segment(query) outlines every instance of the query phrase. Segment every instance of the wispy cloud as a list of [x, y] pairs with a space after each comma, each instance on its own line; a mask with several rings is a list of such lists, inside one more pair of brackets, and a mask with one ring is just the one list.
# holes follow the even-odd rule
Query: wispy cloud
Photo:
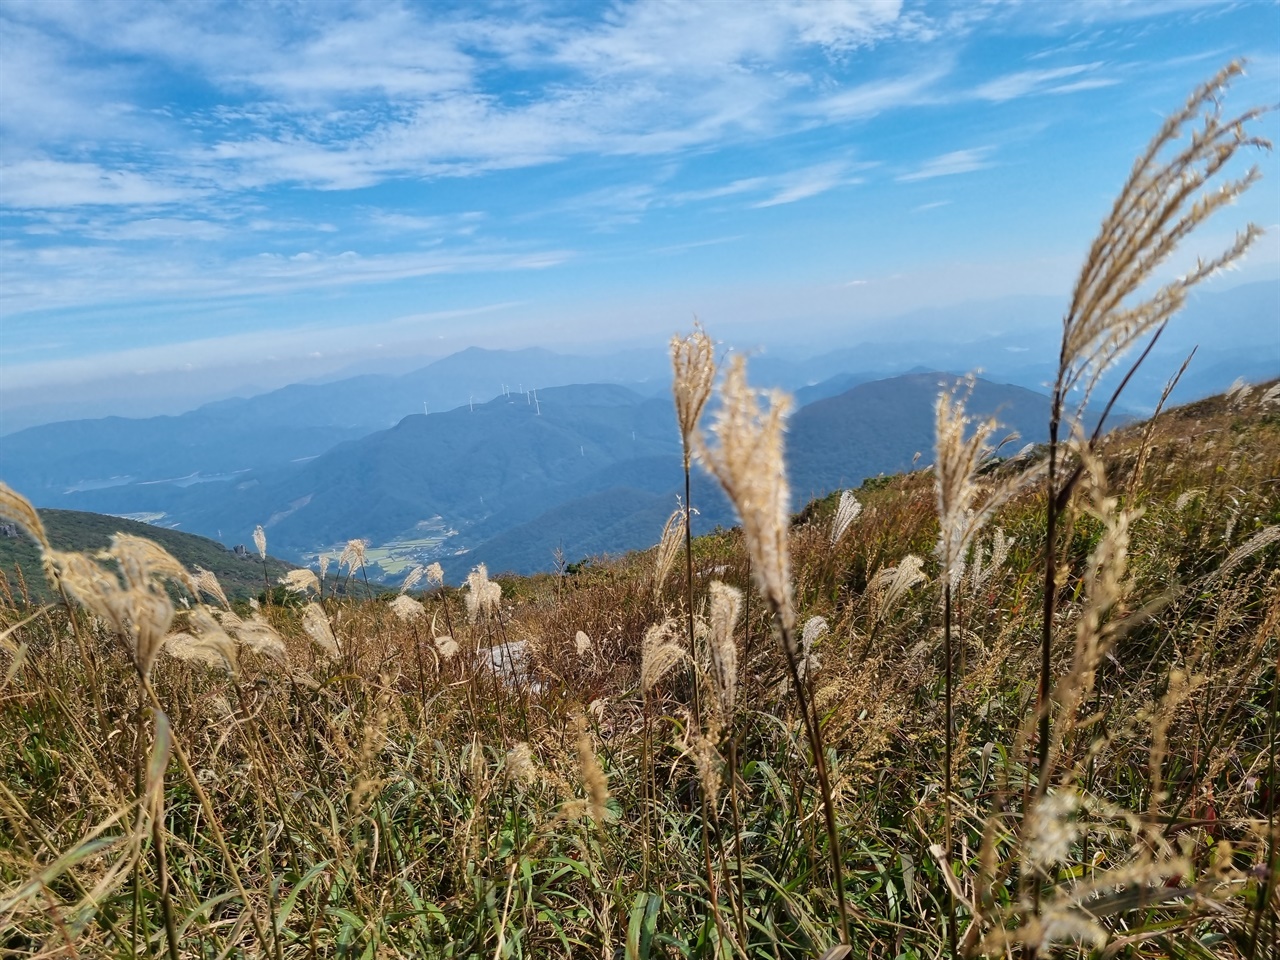
[[829, 191], [838, 187], [861, 182], [860, 178], [849, 176], [850, 164], [837, 161], [823, 164], [801, 170], [783, 177], [781, 186], [773, 195], [752, 205], [757, 208], [764, 208], [787, 204], [806, 199]]
[[917, 170], [897, 176], [898, 181], [908, 182], [961, 174], [983, 169], [993, 166], [990, 158], [995, 149], [992, 145], [954, 151], [926, 160]]
[[204, 193], [202, 189], [169, 182], [129, 170], [105, 168], [95, 163], [61, 161], [46, 159], [30, 159], [0, 166], [0, 205], [15, 208], [49, 208], [104, 205], [139, 206], [166, 204], [192, 199]]
[[1092, 77], [1060, 82], [1097, 71], [1102, 65], [1101, 61], [1100, 62], [1047, 69], [1025, 70], [1007, 74], [979, 85], [972, 92], [973, 97], [994, 102], [1003, 102], [1035, 94], [1062, 93], [1113, 85], [1120, 81], [1103, 77]]

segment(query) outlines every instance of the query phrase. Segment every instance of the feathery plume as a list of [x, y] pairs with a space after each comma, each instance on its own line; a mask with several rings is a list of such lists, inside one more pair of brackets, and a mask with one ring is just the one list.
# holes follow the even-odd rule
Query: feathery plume
[[468, 575], [466, 583], [468, 591], [465, 599], [469, 622], [474, 624], [481, 614], [491, 616], [498, 612], [501, 598], [501, 585], [488, 579], [487, 566], [481, 562]]
[[329, 656], [335, 657], [339, 656], [339, 650], [333, 630], [323, 609], [314, 601], [308, 603], [304, 610], [302, 621], [303, 630], [314, 643]]
[[[1200, 191], [1243, 147], [1270, 149], [1268, 141], [1246, 134], [1245, 127], [1263, 112], [1254, 108], [1232, 119], [1223, 119], [1219, 96], [1243, 67], [1234, 61], [1193, 93], [1182, 110], [1168, 118], [1134, 166], [1090, 250], [1076, 284], [1070, 307], [1064, 319], [1060, 364], [1054, 392], [1056, 414], [1070, 392], [1080, 388], [1078, 419], [1103, 373], [1138, 341], [1164, 324], [1184, 303], [1188, 290], [1241, 257], [1262, 231], [1250, 223], [1224, 252], [1207, 261], [1197, 259], [1194, 269], [1161, 287], [1153, 296], [1133, 306], [1123, 306], [1186, 236], [1218, 210], [1231, 204], [1260, 177], [1257, 167], [1209, 192]], [[1202, 123], [1184, 146], [1176, 146], [1184, 128], [1199, 117]], [[1167, 161], [1160, 159], [1167, 147], [1175, 151]]]
[[349, 574], [355, 571], [355, 567], [364, 567], [368, 541], [363, 539], [350, 539], [345, 547], [338, 560], [339, 568], [346, 566]]
[[256, 526], [252, 536], [253, 541], [261, 559], [265, 561], [267, 554], [267, 538], [263, 526], [259, 524]]
[[593, 647], [592, 642], [588, 634], [581, 630], [577, 630], [575, 637], [575, 647], [579, 657], [584, 658], [592, 652]]
[[195, 581], [173, 556], [152, 541], [130, 535], [116, 534], [108, 550], [98, 554], [98, 559], [116, 563], [117, 571], [113, 571], [82, 554], [50, 551], [49, 558], [71, 596], [92, 613], [104, 620], [125, 643], [143, 680], [148, 680], [156, 658], [169, 631], [175, 612], [164, 586], [164, 580], [175, 580], [195, 594]]
[[829, 625], [825, 618], [817, 615], [807, 620], [802, 631], [801, 642], [800, 674], [802, 678], [807, 678], [809, 674], [820, 666], [820, 661], [818, 657], [813, 651], [814, 646], [818, 640], [829, 633]]
[[288, 571], [285, 576], [278, 580], [283, 585], [291, 592], [299, 594], [304, 594], [309, 590], [318, 594], [320, 590], [320, 583], [314, 572], [308, 568], [299, 568]]
[[833, 520], [830, 535], [830, 541], [832, 545], [838, 544], [852, 523], [861, 514], [862, 506], [852, 490], [843, 490]]
[[422, 603], [403, 594], [399, 594], [389, 603], [389, 609], [401, 620], [407, 622], [425, 616], [426, 610]]
[[0, 481], [0, 520], [16, 523], [27, 531], [40, 547], [43, 553], [48, 554], [52, 549], [44, 527], [38, 513], [28, 500]]
[[654, 686], [661, 681], [668, 672], [686, 659], [687, 654], [682, 645], [670, 639], [678, 632], [678, 625], [674, 619], [668, 619], [662, 623], [651, 626], [646, 632], [642, 642], [641, 685], [643, 695], [647, 697]]
[[189, 631], [172, 634], [165, 638], [164, 651], [179, 659], [202, 662], [214, 667], [221, 667], [234, 676], [239, 671], [235, 644], [205, 605], [199, 605], [187, 613]]
[[712, 581], [709, 586], [709, 615], [710, 627], [708, 641], [716, 687], [722, 709], [726, 715], [732, 715], [736, 698], [738, 671], [738, 653], [734, 635], [734, 631], [741, 609], [743, 598], [741, 591], [719, 581]]
[[434, 585], [441, 586], [444, 582], [444, 573], [440, 562], [433, 562], [426, 567], [425, 572], [426, 580], [429, 586]]
[[700, 455], [725, 490], [740, 517], [756, 583], [787, 636], [794, 629], [796, 617], [793, 605], [788, 537], [789, 497], [783, 446], [784, 419], [790, 408], [790, 398], [778, 391], [765, 392], [769, 407], [761, 411], [757, 393], [747, 385], [745, 360], [741, 355], [733, 357], [720, 390], [721, 403], [710, 431], [718, 442], [714, 448], [700, 442]]
[[231, 611], [225, 611], [220, 614], [221, 626], [236, 638], [242, 646], [283, 663], [288, 659], [283, 637], [256, 611], [248, 620], [243, 620]]
[[327, 575], [327, 571], [331, 563], [331, 559], [330, 555], [326, 553], [318, 557], [319, 574], [319, 578], [322, 582]]
[[400, 588], [400, 594], [405, 595], [424, 579], [426, 572], [426, 567], [422, 565], [417, 565], [406, 576]]
[[684, 506], [680, 506], [671, 515], [664, 526], [661, 538], [656, 548], [653, 581], [653, 590], [655, 597], [659, 596], [665, 581], [677, 557], [684, 532], [685, 512]]
[[897, 606], [911, 588], [925, 581], [927, 577], [923, 572], [923, 559], [915, 555], [909, 553], [895, 566], [880, 569], [869, 582], [869, 590], [879, 593], [877, 618], [885, 616]]
[[597, 759], [591, 737], [584, 719], [580, 716], [577, 721], [578, 727], [577, 747], [584, 788], [587, 795], [589, 812], [598, 827], [602, 826], [607, 814], [606, 803], [610, 796], [606, 776]]
[[685, 466], [689, 466], [689, 459], [698, 422], [710, 396], [716, 373], [713, 343], [699, 324], [695, 323], [693, 332], [685, 337], [673, 336], [670, 342], [670, 351], [673, 369], [673, 391], [678, 422], [684, 447]]
[[444, 659], [450, 659], [456, 655], [459, 651], [459, 646], [455, 640], [449, 635], [435, 637], [434, 642], [438, 653]]
[[222, 605], [223, 609], [230, 609], [230, 603], [217, 578], [214, 573], [196, 565], [193, 569], [193, 579], [197, 589], [196, 598], [203, 594], [213, 597]]
[[529, 743], [521, 741], [514, 746], [505, 754], [504, 768], [509, 779], [521, 786], [526, 787], [536, 785], [540, 778], [538, 766]]
[[977, 534], [1001, 506], [1040, 476], [1040, 468], [1033, 467], [1000, 483], [988, 491], [985, 500], [978, 502], [982, 491], [977, 478], [978, 470], [994, 449], [989, 439], [1000, 426], [993, 417], [977, 423], [971, 436], [966, 440], [965, 434], [971, 422], [965, 411], [966, 400], [972, 393], [975, 381], [971, 375], [953, 390], [940, 392], [936, 404], [935, 492], [940, 528], [935, 554], [941, 562], [943, 584], [956, 587], [961, 579], [965, 555]]

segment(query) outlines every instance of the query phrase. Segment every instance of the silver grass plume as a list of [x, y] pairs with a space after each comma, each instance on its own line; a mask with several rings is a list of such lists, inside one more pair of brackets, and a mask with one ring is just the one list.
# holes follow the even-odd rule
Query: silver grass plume
[[699, 324], [695, 323], [693, 332], [685, 337], [673, 336], [670, 342], [670, 352], [673, 369], [673, 391], [678, 423], [683, 441], [685, 468], [689, 464], [698, 422], [710, 396], [716, 373], [713, 343]]
[[801, 636], [801, 656], [799, 664], [801, 678], [805, 679], [820, 666], [820, 659], [814, 652], [814, 647], [818, 640], [829, 633], [829, 626], [827, 620], [820, 616], [815, 616], [808, 619], [803, 628]]
[[843, 490], [833, 519], [830, 536], [830, 541], [832, 545], [838, 544], [852, 523], [861, 514], [862, 506], [852, 490]]
[[678, 555], [684, 533], [685, 513], [684, 507], [680, 506], [671, 515], [664, 526], [655, 554], [653, 581], [653, 590], [655, 597], [659, 595]]
[[346, 566], [349, 574], [355, 571], [355, 567], [364, 567], [368, 541], [363, 539], [350, 539], [345, 547], [338, 560], [339, 568]]
[[323, 609], [315, 601], [307, 603], [302, 618], [302, 628], [307, 635], [323, 652], [332, 657], [338, 657], [340, 652], [330, 623]]
[[190, 576], [173, 557], [157, 545], [138, 537], [115, 535], [110, 548], [98, 555], [98, 559], [116, 563], [117, 570], [112, 570], [81, 553], [51, 552], [51, 561], [57, 569], [60, 581], [75, 600], [106, 623], [124, 642], [144, 683], [148, 681], [156, 658], [169, 631], [175, 612], [164, 585], [166, 579], [193, 583]]
[[252, 614], [248, 620], [243, 620], [231, 611], [224, 611], [219, 615], [220, 625], [227, 632], [234, 636], [241, 646], [284, 663], [287, 659], [286, 649], [282, 636], [258, 613]]
[[187, 613], [188, 630], [170, 635], [164, 639], [164, 651], [179, 659], [203, 662], [210, 666], [223, 668], [234, 677], [238, 672], [237, 646], [206, 606], [198, 605]]
[[426, 610], [422, 603], [402, 593], [396, 596], [390, 603], [389, 608], [396, 617], [406, 623], [425, 616]]
[[663, 623], [651, 626], [645, 633], [642, 644], [641, 671], [641, 686], [643, 695], [647, 697], [654, 686], [662, 680], [668, 672], [687, 658], [687, 654], [683, 646], [671, 638], [678, 636], [678, 625], [674, 619], [667, 619]]
[[713, 671], [713, 676], [722, 711], [727, 716], [732, 716], [735, 706], [738, 675], [738, 654], [734, 631], [741, 611], [743, 596], [741, 591], [719, 581], [712, 581], [709, 586], [709, 634], [707, 639]]
[[786, 636], [794, 630], [796, 617], [793, 605], [788, 538], [789, 496], [785, 465], [783, 439], [784, 421], [792, 401], [780, 391], [767, 391], [768, 409], [761, 410], [757, 392], [747, 384], [745, 359], [740, 355], [733, 357], [720, 389], [721, 403], [710, 430], [718, 443], [713, 447], [700, 442], [700, 456], [724, 488], [740, 517], [756, 583]]
[[308, 568], [297, 568], [289, 571], [278, 581], [291, 592], [303, 595], [309, 590], [318, 594], [320, 590], [320, 583], [315, 573]]
[[575, 637], [575, 648], [577, 653], [580, 658], [584, 658], [591, 654], [593, 649], [593, 644], [588, 634], [581, 630], [577, 630]]
[[474, 624], [481, 614], [492, 615], [498, 611], [501, 594], [501, 586], [489, 580], [486, 565], [481, 563], [469, 573], [466, 582], [468, 592], [465, 599], [469, 622]]
[[261, 559], [265, 561], [267, 554], [267, 540], [263, 525], [257, 525], [252, 536], [253, 541]]
[[319, 574], [319, 578], [322, 582], [327, 574], [328, 569], [331, 563], [331, 557], [328, 553], [322, 555], [318, 558]]
[[198, 591], [197, 597], [202, 594], [214, 597], [222, 605], [223, 609], [230, 609], [229, 601], [215, 574], [199, 566], [194, 566], [193, 571], [193, 578]]
[[426, 574], [426, 567], [422, 565], [418, 565], [407, 574], [400, 588], [400, 594], [405, 595], [421, 582], [424, 578]]
[[1016, 475], [991, 488], [979, 503], [979, 495], [983, 492], [977, 476], [980, 467], [993, 452], [993, 446], [989, 441], [999, 426], [994, 417], [977, 422], [967, 440], [965, 434], [973, 419], [966, 415], [965, 404], [973, 389], [974, 380], [971, 375], [953, 390], [940, 392], [936, 404], [935, 494], [940, 527], [935, 553], [942, 565], [941, 575], [944, 585], [957, 587], [961, 578], [965, 556], [974, 539], [996, 510], [1041, 475], [1037, 467]]
[[444, 573], [440, 562], [433, 562], [426, 567], [425, 572], [426, 581], [429, 586], [439, 586], [444, 584]]
[[584, 718], [580, 716], [577, 721], [578, 729], [577, 747], [584, 789], [587, 795], [588, 809], [592, 818], [598, 827], [602, 826], [607, 814], [607, 801], [610, 795], [605, 774], [597, 760], [593, 743]]
[[878, 593], [878, 605], [877, 618], [885, 616], [893, 610], [913, 587], [927, 580], [926, 576], [923, 572], [923, 560], [918, 556], [909, 553], [895, 566], [880, 569], [871, 579], [868, 586], [869, 591]]
[[[1226, 251], [1207, 261], [1197, 259], [1194, 269], [1159, 288], [1154, 295], [1136, 304], [1124, 306], [1184, 238], [1219, 209], [1231, 204], [1260, 177], [1257, 167], [1209, 192], [1199, 192], [1243, 147], [1270, 149], [1267, 140], [1247, 135], [1244, 127], [1263, 113], [1258, 108], [1224, 120], [1219, 97], [1243, 66], [1235, 61], [1194, 92], [1180, 111], [1168, 118], [1132, 170], [1092, 246], [1076, 284], [1069, 310], [1064, 318], [1062, 345], [1054, 395], [1056, 415], [1069, 393], [1079, 388], [1078, 419], [1101, 375], [1138, 341], [1160, 327], [1183, 305], [1189, 289], [1239, 259], [1262, 231], [1250, 223]], [[1175, 147], [1185, 126], [1201, 119], [1185, 145]], [[1174, 154], [1163, 162], [1160, 156], [1171, 147]]]
[[972, 560], [968, 574], [969, 590], [976, 595], [990, 580], [992, 576], [1001, 569], [1006, 561], [1013, 541], [1007, 536], [1002, 528], [995, 528], [991, 539], [989, 556], [981, 543], [975, 545]]

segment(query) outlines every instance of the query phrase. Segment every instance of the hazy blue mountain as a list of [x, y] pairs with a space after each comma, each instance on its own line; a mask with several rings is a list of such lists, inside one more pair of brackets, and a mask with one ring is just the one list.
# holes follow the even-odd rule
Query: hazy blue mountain
[[[934, 406], [942, 383], [952, 383], [955, 379], [940, 373], [919, 373], [861, 384], [838, 396], [823, 399], [799, 409], [789, 420], [787, 446], [794, 509], [798, 509], [811, 499], [841, 488], [857, 486], [868, 477], [910, 469], [916, 454], [920, 453], [919, 465], [932, 463], [935, 426]], [[1014, 430], [1022, 437], [1009, 453], [1015, 452], [1024, 443], [1046, 439], [1049, 414], [1049, 397], [1023, 388], [978, 379], [966, 408], [975, 416], [995, 415], [1003, 427], [999, 439]]]

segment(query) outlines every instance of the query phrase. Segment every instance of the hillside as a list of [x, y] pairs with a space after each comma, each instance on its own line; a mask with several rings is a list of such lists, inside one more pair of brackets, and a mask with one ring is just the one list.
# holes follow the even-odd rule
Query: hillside
[[[38, 511], [54, 549], [94, 553], [107, 547], [113, 535], [119, 532], [147, 538], [160, 544], [189, 569], [198, 566], [213, 572], [230, 598], [248, 598], [264, 590], [264, 566], [253, 550], [251, 539], [247, 555], [241, 557], [214, 540], [117, 517], [75, 511], [45, 509]], [[51, 589], [42, 576], [38, 548], [24, 535], [0, 537], [0, 568], [13, 590], [21, 580], [34, 597], [44, 600], [52, 599]], [[273, 584], [293, 565], [269, 556], [266, 563], [266, 574]]]

